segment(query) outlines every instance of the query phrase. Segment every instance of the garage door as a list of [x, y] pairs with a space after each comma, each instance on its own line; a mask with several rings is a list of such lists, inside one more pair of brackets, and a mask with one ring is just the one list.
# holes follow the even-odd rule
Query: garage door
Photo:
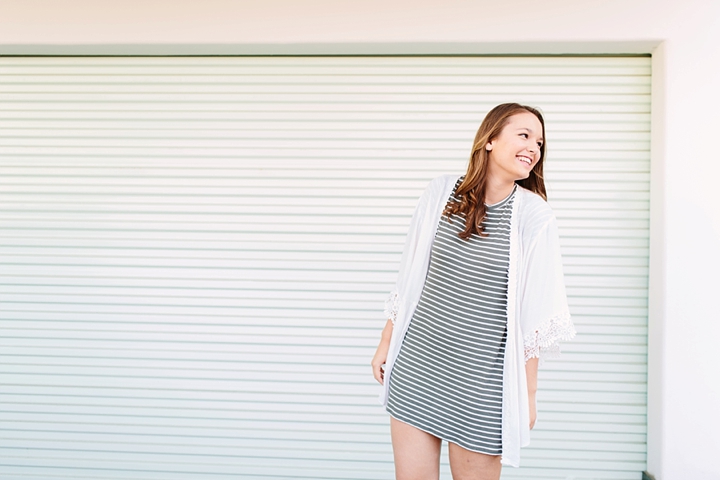
[[[549, 152], [546, 169], [549, 198], [559, 220], [569, 298], [579, 334], [560, 359], [546, 362], [540, 374], [539, 422], [519, 469], [505, 469], [503, 479], [639, 479], [646, 460], [646, 392], [650, 58], [626, 57], [424, 57], [0, 58], [0, 476], [4, 479], [390, 479], [394, 475], [387, 417], [379, 405], [369, 366], [383, 324], [383, 300], [394, 282], [404, 235], [416, 200], [429, 180], [442, 173], [463, 173], [474, 134], [485, 113], [496, 104], [513, 101], [539, 106], [546, 115]], [[444, 452], [443, 476], [450, 479]]]

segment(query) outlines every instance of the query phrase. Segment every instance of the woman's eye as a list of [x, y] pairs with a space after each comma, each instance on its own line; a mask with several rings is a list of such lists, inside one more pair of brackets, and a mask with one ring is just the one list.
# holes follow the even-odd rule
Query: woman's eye
[[521, 133], [520, 136], [524, 136], [524, 138], [528, 138], [528, 134], [524, 133]]
[[537, 144], [541, 149], [543, 144], [540, 142], [538, 142]]

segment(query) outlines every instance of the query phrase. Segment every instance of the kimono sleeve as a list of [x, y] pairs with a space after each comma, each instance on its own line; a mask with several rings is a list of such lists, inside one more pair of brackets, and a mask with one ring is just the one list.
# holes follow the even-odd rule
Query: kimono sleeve
[[389, 319], [394, 323], [396, 321], [401, 299], [406, 290], [409, 270], [415, 258], [421, 230], [426, 211], [435, 187], [437, 189], [438, 178], [430, 183], [421, 196], [413, 214], [405, 240], [401, 258], [397, 280], [395, 285], [386, 299], [384, 311], [385, 317]]
[[532, 244], [525, 257], [522, 280], [518, 286], [520, 298], [519, 311], [519, 322], [523, 337], [525, 361], [537, 357], [541, 359], [557, 356], [559, 352], [559, 341], [572, 339], [576, 333], [570, 314], [567, 300], [556, 218], [552, 215], [535, 237]]

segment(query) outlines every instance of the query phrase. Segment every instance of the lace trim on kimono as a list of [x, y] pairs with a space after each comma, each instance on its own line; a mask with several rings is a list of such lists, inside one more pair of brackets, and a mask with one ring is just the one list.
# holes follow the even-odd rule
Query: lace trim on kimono
[[526, 361], [532, 358], [539, 358], [541, 361], [550, 358], [556, 358], [560, 355], [559, 341], [571, 340], [575, 336], [576, 332], [569, 313], [565, 313], [551, 318], [542, 324], [539, 329], [524, 336], [524, 356]]
[[393, 324], [395, 324], [399, 307], [399, 301], [398, 292], [394, 289], [389, 295], [385, 302], [384, 313], [385, 317], [391, 320]]

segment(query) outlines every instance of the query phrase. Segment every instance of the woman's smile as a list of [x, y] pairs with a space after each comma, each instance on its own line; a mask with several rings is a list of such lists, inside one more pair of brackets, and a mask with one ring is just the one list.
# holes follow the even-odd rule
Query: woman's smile
[[517, 156], [518, 160], [519, 160], [529, 166], [531, 166], [533, 162], [532, 158], [525, 156], [519, 155]]

